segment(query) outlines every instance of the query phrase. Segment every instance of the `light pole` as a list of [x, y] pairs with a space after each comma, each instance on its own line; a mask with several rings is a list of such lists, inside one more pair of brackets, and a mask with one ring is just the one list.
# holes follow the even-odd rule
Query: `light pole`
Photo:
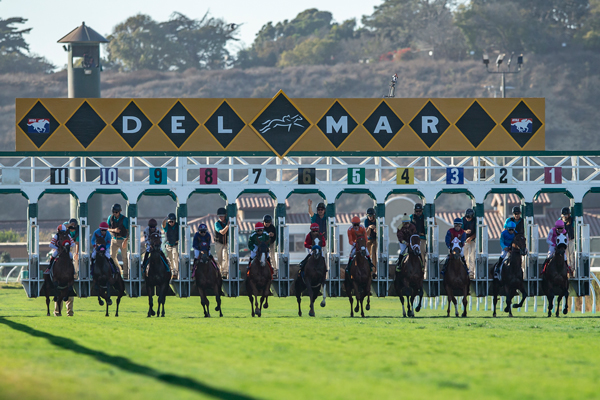
[[489, 70], [489, 56], [484, 53], [483, 56], [483, 63], [486, 67], [486, 71], [491, 74], [501, 74], [501, 86], [502, 98], [506, 98], [505, 74], [516, 74], [521, 72], [521, 68], [523, 63], [523, 56], [522, 54], [517, 57], [517, 71], [511, 71], [511, 64], [514, 53], [513, 51], [507, 63], [506, 64], [508, 69], [500, 71], [500, 67], [503, 62], [505, 57], [504, 53], [498, 55], [496, 62], [497, 71]]

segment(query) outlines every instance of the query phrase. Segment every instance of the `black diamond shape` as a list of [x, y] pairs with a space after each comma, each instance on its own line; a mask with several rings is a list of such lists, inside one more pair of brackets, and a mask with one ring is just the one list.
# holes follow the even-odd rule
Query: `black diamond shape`
[[343, 142], [353, 131], [358, 125], [349, 113], [336, 101], [330, 108], [317, 124], [319, 128], [337, 149]]
[[252, 125], [258, 133], [274, 150], [280, 156], [285, 154], [288, 150], [296, 141], [308, 128], [310, 124], [302, 114], [301, 112], [296, 109], [283, 93], [279, 93], [269, 104], [266, 108], [254, 121]]
[[[199, 125], [199, 124], [196, 120], [178, 100], [177, 102], [160, 122], [158, 125], [174, 144], [179, 148], [189, 137]], [[173, 117], [177, 118], [174, 121]]]
[[[429, 148], [440, 138], [450, 125], [450, 124], [446, 119], [430, 101], [427, 103], [409, 124], [415, 132], [425, 143]], [[422, 126], [425, 121], [426, 125]], [[434, 128], [437, 132], [433, 132]]]
[[[508, 116], [502, 123], [502, 125], [509, 135], [523, 148], [526, 144], [532, 138], [542, 125], [542, 123], [522, 100], [511, 112]], [[524, 119], [529, 117], [531, 120], [531, 132], [511, 132], [511, 125], [512, 119]]]
[[[44, 107], [39, 100], [23, 118], [18, 125], [23, 131], [39, 149], [45, 142], [60, 125], [45, 107]], [[39, 121], [44, 119], [48, 120], [49, 126], [41, 121]], [[28, 125], [30, 122], [32, 125]]]
[[132, 149], [150, 129], [152, 127], [152, 123], [132, 100], [128, 105], [115, 120], [111, 125], [127, 143]]
[[225, 149], [243, 128], [245, 124], [241, 119], [229, 105], [225, 100], [205, 123], [205, 127], [210, 131], [217, 141], [224, 147]]
[[494, 121], [485, 111], [477, 101], [475, 101], [457, 122], [456, 126], [471, 143], [476, 149], [479, 145], [495, 127], [497, 125]]
[[366, 129], [380, 145], [384, 149], [392, 139], [400, 130], [405, 125], [390, 108], [385, 102], [382, 102], [363, 124]]
[[106, 125], [104, 121], [93, 109], [86, 100], [67, 122], [65, 125], [80, 143], [86, 148], [100, 133], [104, 129]]

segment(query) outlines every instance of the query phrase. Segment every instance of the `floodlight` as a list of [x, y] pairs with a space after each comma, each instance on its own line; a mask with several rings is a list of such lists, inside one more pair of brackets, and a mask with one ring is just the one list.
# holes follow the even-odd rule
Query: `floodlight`
[[483, 54], [483, 64], [487, 67], [489, 63], [489, 56], [487, 54]]
[[496, 66], [499, 67], [502, 63], [504, 59], [505, 55], [506, 54], [499, 54], [496, 61]]

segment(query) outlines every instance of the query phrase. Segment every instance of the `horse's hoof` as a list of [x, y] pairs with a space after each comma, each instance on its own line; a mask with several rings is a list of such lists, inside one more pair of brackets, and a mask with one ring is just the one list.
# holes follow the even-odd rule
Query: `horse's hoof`
[[215, 311], [220, 311], [220, 306], [216, 306], [218, 307], [215, 307]]
[[268, 303], [265, 303], [264, 308], [267, 309], [268, 309], [269, 306]]
[[403, 317], [406, 318], [407, 316], [406, 312], [403, 312]]
[[364, 318], [365, 317], [364, 312], [361, 312], [361, 317]]
[[148, 318], [152, 317], [151, 313], [148, 313], [147, 316]]
[[107, 302], [108, 306], [111, 306], [113, 304], [112, 300], [108, 299]]
[[416, 312], [419, 312], [421, 308], [420, 306], [417, 306], [415, 309]]
[[455, 314], [455, 317], [459, 317], [459, 315], [457, 311]]
[[547, 317], [549, 318], [552, 317], [552, 314], [553, 313], [549, 312]]
[[[163, 317], [164, 319], [165, 315], [163, 312], [161, 316], [162, 317]], [[209, 316], [210, 318], [210, 315]]]
[[466, 318], [467, 316], [466, 312], [462, 314], [461, 317]]
[[47, 316], [50, 317], [52, 315], [49, 313], [47, 313]]
[[512, 305], [513, 309], [515, 309], [520, 308], [519, 304], [514, 304]]
[[370, 309], [370, 304], [367, 304], [366, 306], [366, 310], [369, 311]]
[[298, 316], [302, 317], [300, 316], [302, 316], [302, 312], [298, 312]]
[[326, 302], [324, 301], [323, 300], [320, 304], [320, 306], [324, 308], [326, 306]]
[[150, 313], [152, 316], [156, 315], [156, 313], [152, 310]]
[[220, 317], [223, 317], [223, 315], [221, 311], [220, 313]]
[[103, 301], [99, 301], [99, 305], [102, 306], [104, 306], [104, 302]]
[[354, 308], [354, 312], [358, 312], [359, 310], [359, 306], [358, 305]]
[[568, 313], [568, 309], [564, 309], [563, 312], [564, 316], [565, 315]]
[[315, 312], [314, 311], [310, 311], [309, 314], [310, 317], [315, 317]]
[[509, 306], [507, 305], [504, 310], [504, 312], [509, 312], [510, 310]]
[[493, 317], [496, 317], [496, 312], [494, 312], [493, 315]]
[[560, 316], [560, 312], [557, 312], [556, 315], [557, 318], [561, 317]]

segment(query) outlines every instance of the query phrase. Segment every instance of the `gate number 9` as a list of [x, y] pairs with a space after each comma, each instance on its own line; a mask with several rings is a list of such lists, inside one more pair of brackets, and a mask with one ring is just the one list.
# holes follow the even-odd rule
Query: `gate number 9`
[[464, 168], [460, 167], [449, 167], [447, 168], [446, 177], [446, 184], [464, 184]]
[[149, 181], [150, 179], [150, 185], [166, 185], [167, 183], [167, 168], [150, 168]]

